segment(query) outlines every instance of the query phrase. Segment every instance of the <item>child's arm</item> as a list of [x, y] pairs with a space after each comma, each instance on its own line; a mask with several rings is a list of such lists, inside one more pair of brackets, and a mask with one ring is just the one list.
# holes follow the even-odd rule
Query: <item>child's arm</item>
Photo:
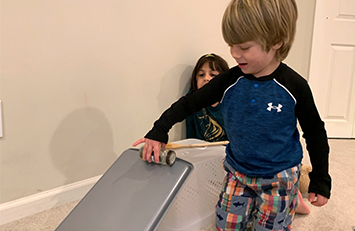
[[215, 77], [207, 84], [201, 88], [182, 97], [179, 100], [172, 104], [170, 108], [166, 110], [154, 124], [153, 128], [147, 133], [145, 137], [132, 144], [135, 145], [145, 142], [143, 153], [143, 159], [149, 160], [153, 149], [155, 154], [159, 150], [159, 146], [162, 146], [168, 142], [168, 133], [174, 124], [182, 121], [195, 112], [199, 111], [203, 108], [218, 102], [222, 99], [224, 92], [230, 85], [237, 81], [237, 80], [242, 73], [239, 67], [235, 67], [226, 72]]
[[236, 82], [241, 72], [239, 68], [233, 68], [226, 72], [215, 77], [209, 83], [205, 85], [201, 88], [182, 97], [179, 100], [172, 104], [170, 108], [166, 110], [154, 124], [153, 128], [146, 134], [145, 138], [152, 139], [164, 143], [168, 143], [168, 133], [172, 126], [177, 123], [182, 121], [194, 113], [221, 100], [223, 96], [226, 89], [235, 82]]
[[155, 160], [159, 161], [159, 151], [160, 147], [164, 149], [166, 144], [168, 141], [168, 133], [172, 126], [178, 122], [180, 122], [196, 111], [198, 111], [199, 106], [189, 102], [194, 97], [188, 96], [192, 94], [188, 94], [188, 95], [181, 98], [162, 114], [160, 118], [155, 122], [153, 128], [148, 132], [144, 138], [142, 138], [134, 143], [133, 146], [135, 146], [141, 143], [145, 143], [142, 155], [142, 159], [151, 162], [151, 154], [154, 150], [154, 156]]
[[309, 154], [312, 167], [312, 171], [309, 175], [310, 179], [309, 191], [310, 195], [309, 199], [313, 201], [317, 194], [317, 202], [312, 203], [315, 205], [321, 205], [327, 202], [323, 198], [330, 198], [331, 182], [331, 178], [329, 174], [329, 148], [327, 136], [324, 123], [320, 117], [313, 98], [311, 90], [306, 80], [286, 65], [282, 64], [285, 68], [280, 69], [280, 73], [277, 77], [277, 81], [281, 83], [289, 91], [290, 91], [296, 102], [295, 109], [295, 115], [298, 120], [303, 132], [303, 136], [306, 142], [306, 147]]
[[[312, 94], [308, 84], [304, 84], [302, 87], [301, 97], [297, 98], [296, 113], [304, 134], [303, 135], [306, 141], [306, 145], [310, 158], [312, 166], [312, 172], [310, 173], [309, 200], [315, 205], [320, 206], [325, 204], [330, 197], [331, 183], [331, 178], [329, 174], [329, 148], [327, 136], [324, 124], [319, 115], [318, 111], [314, 102]], [[316, 201], [313, 200], [317, 197]]]

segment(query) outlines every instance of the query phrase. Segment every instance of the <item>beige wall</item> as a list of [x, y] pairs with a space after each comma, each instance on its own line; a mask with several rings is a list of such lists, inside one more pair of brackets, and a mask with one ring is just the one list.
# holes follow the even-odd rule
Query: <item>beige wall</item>
[[[48, 1], [0, 0], [1, 16], [1, 76], [0, 99], [3, 103], [3, 117], [4, 137], [0, 139], [1, 181], [0, 203], [6, 202], [102, 174], [125, 149], [130, 148], [132, 143], [143, 136], [151, 127], [153, 122], [165, 108], [187, 91], [188, 83], [193, 66], [198, 58], [205, 53], [214, 52], [227, 59], [230, 66], [235, 64], [229, 54], [228, 48], [222, 39], [220, 25], [224, 9], [229, 1], [199, 0], [195, 1], [185, 0], [173, 1], [159, 0], [143, 1], [131, 0], [127, 1], [107, 0], [54, 0]], [[310, 0], [298, 0], [301, 15], [295, 48], [291, 52], [287, 62], [307, 78], [308, 74], [312, 26], [314, 10]], [[183, 138], [181, 125], [177, 125], [170, 134], [170, 140], [177, 140]]]
[[311, 49], [314, 20], [316, 0], [296, 0], [299, 15], [297, 25], [297, 29], [295, 41], [291, 50], [288, 56], [284, 62], [290, 66], [305, 78], [308, 79], [310, 64]]

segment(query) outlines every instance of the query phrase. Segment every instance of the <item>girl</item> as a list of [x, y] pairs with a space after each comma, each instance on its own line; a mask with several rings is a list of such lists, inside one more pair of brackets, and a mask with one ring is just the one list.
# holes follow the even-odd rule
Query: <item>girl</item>
[[[227, 140], [226, 131], [225, 133], [221, 109], [221, 104], [216, 103], [201, 110], [195, 113], [186, 119], [186, 138], [195, 138], [212, 142], [215, 141], [220, 141]], [[196, 90], [202, 87], [207, 83], [213, 78], [221, 73], [226, 72], [229, 68], [227, 63], [222, 57], [212, 53], [201, 56], [197, 62], [195, 67], [192, 73], [190, 91]]]

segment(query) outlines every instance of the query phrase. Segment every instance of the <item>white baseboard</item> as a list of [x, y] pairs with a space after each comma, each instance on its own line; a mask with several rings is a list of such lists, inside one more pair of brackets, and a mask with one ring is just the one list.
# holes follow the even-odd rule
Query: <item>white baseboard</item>
[[95, 177], [91, 178], [60, 187], [46, 191], [33, 195], [8, 202], [0, 204], [0, 225], [8, 223], [31, 215], [63, 205], [72, 201], [79, 200], [83, 198], [86, 194], [92, 187], [101, 177], [100, 175]]

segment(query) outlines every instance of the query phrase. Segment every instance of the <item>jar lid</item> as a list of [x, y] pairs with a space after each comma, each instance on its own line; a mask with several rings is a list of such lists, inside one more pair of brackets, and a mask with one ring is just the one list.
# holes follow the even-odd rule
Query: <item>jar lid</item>
[[175, 163], [176, 157], [176, 153], [174, 151], [170, 150], [167, 151], [166, 164], [170, 166], [171, 166]]

